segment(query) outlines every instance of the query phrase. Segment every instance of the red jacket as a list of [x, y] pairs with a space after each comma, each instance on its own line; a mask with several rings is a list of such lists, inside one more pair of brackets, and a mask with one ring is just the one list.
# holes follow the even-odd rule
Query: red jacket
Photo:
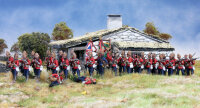
[[150, 68], [152, 64], [152, 59], [145, 59], [144, 64], [146, 68]]
[[14, 58], [10, 56], [8, 59], [8, 60], [7, 64], [9, 68], [11, 67], [10, 63], [13, 62], [14, 59], [12, 59]]
[[169, 60], [166, 60], [167, 69], [168, 68], [173, 68], [174, 65], [175, 67], [175, 60], [173, 59]]
[[34, 68], [36, 69], [40, 69], [40, 67], [42, 64], [42, 60], [40, 59], [36, 60], [38, 59], [34, 59]]
[[177, 60], [176, 63], [178, 69], [183, 69], [183, 67], [185, 64], [184, 60]]
[[134, 66], [141, 67], [141, 66], [143, 63], [143, 59], [141, 58], [135, 58], [134, 61]]
[[51, 59], [53, 60], [49, 63], [54, 65], [53, 66], [52, 69], [56, 69], [58, 66], [58, 60], [56, 59]]
[[127, 64], [128, 62], [127, 66], [129, 67], [131, 65], [129, 64], [133, 62], [133, 58], [131, 57], [130, 57], [127, 59]]
[[62, 58], [61, 60], [63, 65], [63, 69], [67, 69], [67, 68], [69, 65], [69, 60], [67, 59]]
[[187, 67], [188, 69], [192, 69], [195, 64], [195, 60], [188, 60], [187, 62], [188, 66]]
[[22, 62], [23, 69], [29, 69], [29, 67], [31, 63], [29, 59], [27, 58], [25, 59], [20, 60], [21, 64]]
[[152, 64], [154, 68], [155, 68], [157, 61], [157, 59], [155, 58], [152, 59]]
[[125, 66], [126, 64], [125, 65], [126, 60], [125, 56], [124, 58], [120, 57], [118, 60], [118, 64], [119, 63], [121, 62], [121, 66]]
[[95, 64], [95, 60], [92, 56], [91, 58], [89, 57], [87, 58], [86, 59], [86, 63], [89, 63], [88, 67], [93, 67], [93, 64]]
[[52, 57], [46, 57], [45, 61], [46, 61], [47, 66], [48, 68], [52, 60]]
[[109, 53], [107, 53], [107, 57], [106, 58], [108, 62], [108, 63], [112, 61], [112, 55], [111, 57]]
[[118, 62], [118, 60], [114, 58], [112, 58], [112, 67], [116, 67], [116, 66]]
[[12, 69], [17, 69], [15, 68], [19, 66], [19, 60], [15, 60], [11, 61], [12, 65], [11, 64]]
[[163, 69], [163, 65], [164, 67], [166, 65], [166, 61], [158, 61], [158, 69]]
[[74, 62], [74, 60], [70, 60], [70, 61], [72, 64], [72, 68], [74, 69], [78, 69], [78, 64], [79, 66], [80, 62], [79, 60], [75, 60]]
[[60, 83], [60, 81], [64, 80], [63, 79], [61, 75], [60, 76], [57, 74], [52, 74], [52, 77], [57, 78], [57, 82]]

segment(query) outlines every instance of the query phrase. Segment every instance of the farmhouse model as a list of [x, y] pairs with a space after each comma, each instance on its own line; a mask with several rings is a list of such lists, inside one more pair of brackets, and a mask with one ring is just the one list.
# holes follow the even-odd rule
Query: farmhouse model
[[126, 52], [129, 50], [136, 53], [138, 52], [142, 52], [149, 53], [147, 52], [162, 53], [169, 53], [173, 51], [174, 51], [174, 49], [170, 44], [169, 42], [158, 37], [159, 36], [151, 35], [147, 34], [136, 29], [132, 27], [127, 26], [123, 26], [122, 22], [122, 18], [121, 15], [108, 15], [107, 24], [107, 29], [101, 30], [95, 32], [87, 33], [85, 35], [77, 37], [77, 38], [62, 40], [58, 41], [54, 41], [50, 43], [50, 46], [57, 51], [60, 50], [66, 51], [68, 53], [68, 57], [70, 57], [70, 53], [73, 49], [79, 59], [84, 61], [87, 43], [92, 39], [92, 40], [94, 44], [98, 49], [99, 37], [102, 37], [102, 40], [111, 40], [111, 45], [116, 48], [120, 51], [124, 50]]

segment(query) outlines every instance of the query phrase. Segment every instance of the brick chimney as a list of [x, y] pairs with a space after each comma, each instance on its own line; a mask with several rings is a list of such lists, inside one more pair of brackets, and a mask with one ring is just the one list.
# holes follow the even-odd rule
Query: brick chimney
[[107, 20], [107, 29], [111, 29], [118, 28], [122, 27], [122, 19], [121, 15], [108, 15]]

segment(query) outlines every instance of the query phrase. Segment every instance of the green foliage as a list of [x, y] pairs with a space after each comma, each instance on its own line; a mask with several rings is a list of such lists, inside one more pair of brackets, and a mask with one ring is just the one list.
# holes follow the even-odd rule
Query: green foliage
[[159, 33], [159, 32], [155, 26], [153, 22], [147, 22], [145, 26], [146, 28], [144, 30], [145, 33], [153, 35], [158, 35]]
[[4, 52], [3, 51], [6, 49], [4, 48], [8, 48], [6, 44], [4, 39], [0, 39], [0, 54]]
[[57, 24], [56, 24], [54, 29], [53, 30], [53, 34], [52, 32], [53, 38], [52, 36], [53, 40], [61, 40], [73, 38], [73, 33], [71, 29], [67, 26], [65, 22], [61, 22]]
[[169, 34], [165, 33], [160, 33], [159, 36], [161, 38], [167, 40], [171, 39], [173, 37]]
[[33, 50], [38, 53], [39, 53], [40, 56], [43, 60], [46, 54], [46, 52], [48, 48], [48, 43], [50, 42], [50, 38], [48, 34], [47, 33], [33, 32], [34, 33], [29, 34], [31, 33], [27, 33], [22, 35], [18, 38], [18, 42], [19, 48], [21, 51], [27, 51], [28, 54], [30, 54], [32, 50]]
[[19, 46], [19, 44], [17, 42], [13, 44], [10, 50], [10, 52], [19, 52], [20, 51]]
[[173, 37], [169, 34], [165, 33], [160, 33], [156, 27], [155, 26], [153, 22], [147, 22], [145, 26], [145, 29], [143, 31], [148, 34], [157, 36], [162, 39], [167, 40], [171, 39]]

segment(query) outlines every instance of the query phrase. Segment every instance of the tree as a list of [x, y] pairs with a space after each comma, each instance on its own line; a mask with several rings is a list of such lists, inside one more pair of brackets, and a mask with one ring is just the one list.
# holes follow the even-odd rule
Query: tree
[[168, 40], [172, 38], [173, 37], [169, 34], [165, 33], [161, 33], [160, 32], [159, 37], [165, 40]]
[[145, 33], [153, 35], [158, 35], [159, 33], [159, 32], [155, 26], [153, 22], [147, 22], [145, 26], [146, 28], [144, 30]]
[[48, 50], [48, 45], [50, 41], [50, 36], [46, 33], [34, 32], [30, 34], [28, 33], [26, 33], [22, 35], [18, 38], [18, 42], [19, 48], [21, 51], [26, 51], [30, 56], [30, 54], [32, 50], [38, 53], [39, 53], [40, 56], [43, 60], [46, 54], [47, 48]]
[[169, 34], [165, 33], [160, 33], [155, 26], [153, 22], [147, 22], [145, 26], [145, 29], [143, 31], [148, 34], [153, 35], [155, 35], [162, 39], [167, 40], [171, 39], [173, 37]]
[[18, 42], [17, 42], [13, 44], [10, 50], [10, 52], [19, 52], [20, 51]]
[[53, 30], [53, 34], [52, 32], [53, 38], [52, 36], [53, 40], [61, 40], [73, 38], [73, 33], [71, 29], [67, 26], [65, 22], [61, 22], [57, 24], [56, 24]]
[[7, 48], [8, 48], [6, 44], [4, 39], [0, 39], [0, 54], [4, 52], [3, 51]]

